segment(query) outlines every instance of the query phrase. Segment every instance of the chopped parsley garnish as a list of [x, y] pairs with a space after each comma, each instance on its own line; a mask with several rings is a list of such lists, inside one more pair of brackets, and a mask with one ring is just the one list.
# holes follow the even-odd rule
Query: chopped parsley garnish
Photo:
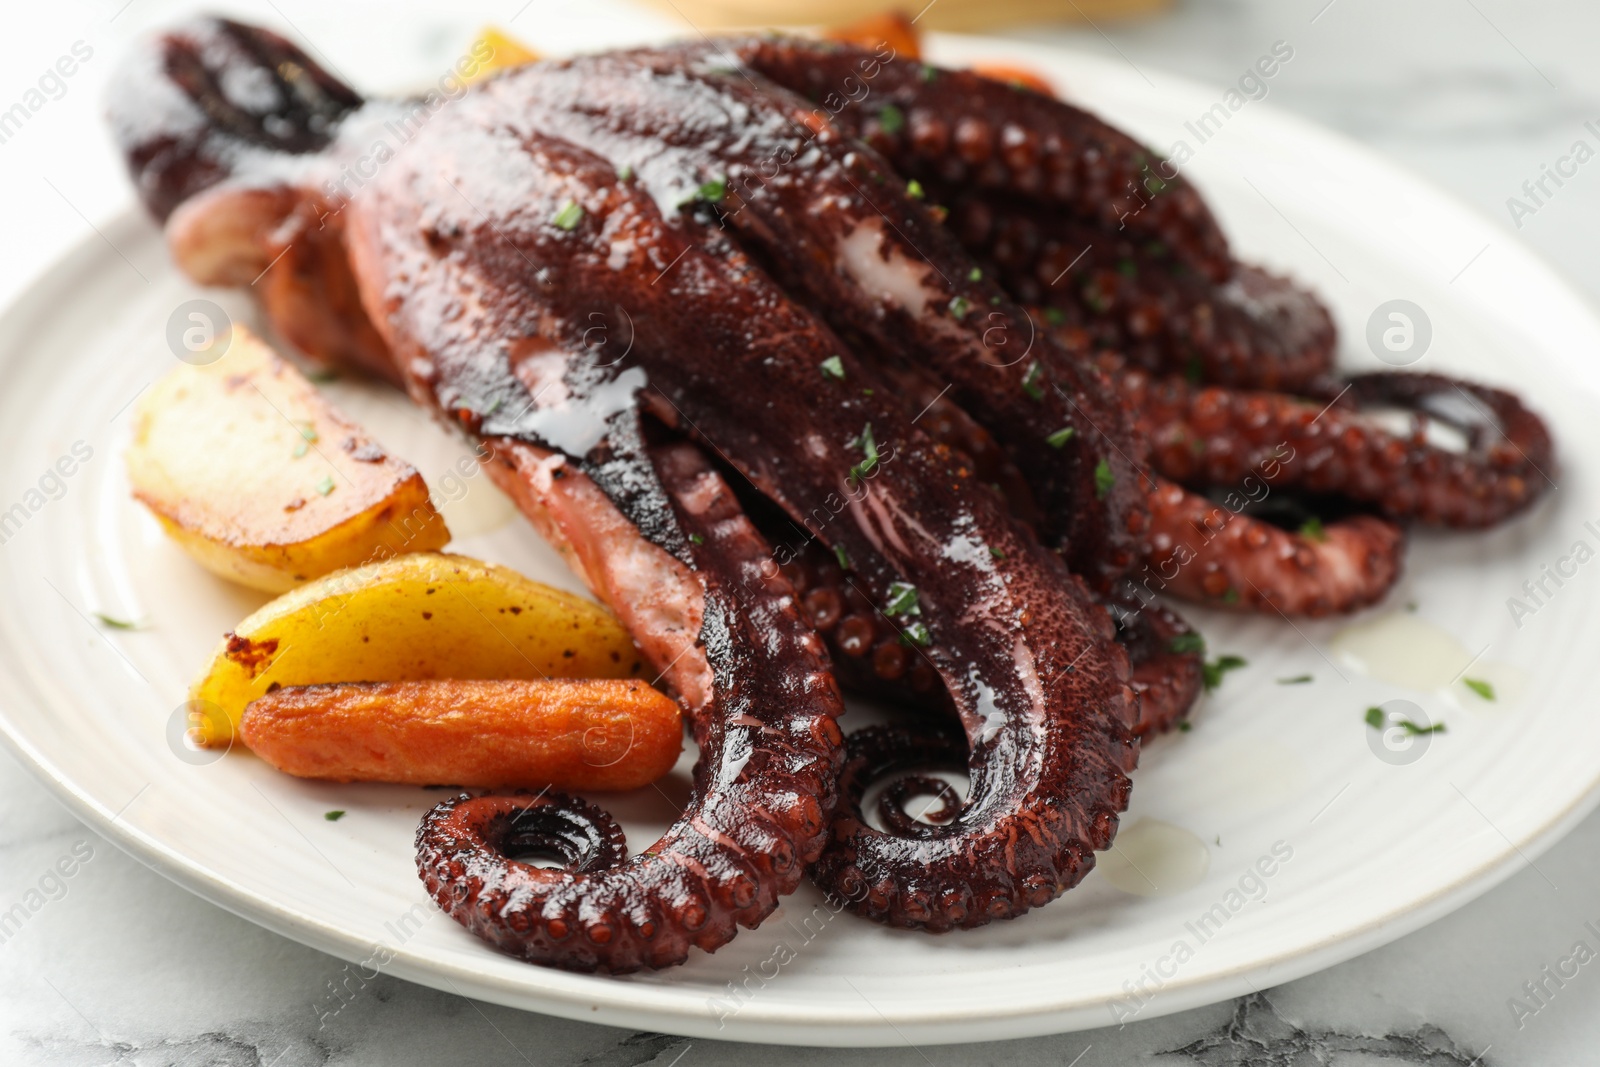
[[336, 370], [326, 368], [309, 371], [306, 375], [307, 380], [315, 384], [324, 384], [339, 380], [341, 376]]
[[974, 282], [982, 281], [983, 273], [981, 268], [975, 266], [970, 269], [967, 276], [969, 281]]
[[1189, 384], [1196, 385], [1201, 382], [1204, 372], [1204, 365], [1199, 355], [1191, 355], [1185, 367], [1184, 376]]
[[1046, 439], [1047, 443], [1053, 448], [1058, 449], [1062, 448], [1075, 434], [1075, 429], [1071, 427], [1066, 427], [1048, 435]]
[[1282, 685], [1294, 685], [1311, 683], [1314, 680], [1312, 674], [1304, 674], [1296, 676], [1277, 679], [1277, 684]]
[[1043, 374], [1041, 365], [1037, 360], [1030, 364], [1021, 383], [1022, 390], [1031, 398], [1035, 400], [1042, 400], [1044, 396], [1044, 390], [1040, 384]]
[[1064, 323], [1066, 317], [1064, 312], [1057, 308], [1052, 307], [1044, 309], [1043, 316], [1048, 325], [1059, 326]]
[[1227, 671], [1247, 667], [1247, 661], [1238, 656], [1225, 654], [1203, 664], [1202, 669], [1202, 679], [1206, 690], [1214, 690], [1220, 686]]
[[988, 550], [994, 559], [1002, 561], [1007, 558], [1003, 550], [990, 546], [989, 546]]
[[920, 72], [921, 80], [926, 83], [934, 81], [938, 75], [938, 69], [928, 64], [922, 64]]
[[862, 450], [864, 458], [862, 462], [852, 467], [850, 471], [851, 480], [858, 480], [875, 468], [879, 459], [879, 452], [872, 431], [871, 424], [867, 423], [858, 437], [851, 442], [852, 446], [858, 447]]
[[820, 365], [821, 370], [824, 375], [835, 380], [845, 380], [846, 374], [840, 355], [833, 355], [824, 360]]
[[1107, 460], [1103, 458], [1097, 463], [1094, 472], [1096, 498], [1103, 500], [1115, 484], [1115, 477]]
[[880, 128], [886, 133], [892, 135], [897, 134], [902, 131], [905, 125], [904, 115], [899, 108], [891, 104], [884, 107], [880, 110], [877, 116]]
[[1240, 598], [1239, 591], [1235, 588], [1230, 587], [1224, 593], [1221, 598], [1222, 602], [1228, 604], [1234, 604], [1239, 602]]
[[143, 629], [143, 623], [139, 621], [121, 619], [99, 612], [93, 612], [94, 617], [99, 621], [101, 625], [109, 629], [133, 631]]
[[1486, 701], [1494, 702], [1496, 698], [1496, 693], [1491, 683], [1483, 680], [1468, 678], [1461, 679], [1465, 685]]
[[833, 549], [834, 555], [841, 569], [848, 570], [852, 567], [844, 547], [836, 545]]
[[1299, 535], [1309, 540], [1323, 543], [1328, 539], [1323, 522], [1318, 518], [1314, 516], [1305, 521], [1299, 529]]
[[864, 397], [870, 397], [874, 395], [874, 390], [871, 388], [864, 388], [860, 391]]
[[970, 307], [969, 303], [964, 297], [956, 296], [951, 299], [948, 306], [950, 312], [953, 317], [959, 321], [965, 317]]
[[695, 545], [703, 545], [705, 541], [704, 537], [697, 533], [692, 533], [688, 535], [688, 540]]
[[[1399, 718], [1394, 721], [1394, 725], [1404, 730], [1408, 735], [1417, 736], [1446, 732], [1446, 725], [1442, 722], [1423, 727], [1407, 719]], [[1381, 707], [1374, 706], [1367, 709], [1365, 721], [1368, 726], [1381, 731], [1385, 728], [1387, 716]]]
[[921, 622], [912, 622], [904, 628], [900, 637], [901, 643], [908, 646], [926, 647], [931, 644], [931, 634], [927, 627]]
[[308, 442], [315, 442], [320, 439], [318, 433], [313, 423], [309, 422], [295, 423], [301, 437]]
[[584, 215], [584, 209], [573, 200], [568, 199], [551, 219], [552, 224], [565, 231], [571, 231], [578, 225]]
[[891, 584], [888, 593], [888, 601], [885, 606], [885, 615], [921, 615], [918, 601], [918, 591], [913, 584], [897, 581]]
[[1131, 259], [1123, 259], [1118, 262], [1117, 268], [1118, 272], [1125, 277], [1134, 279], [1137, 275], [1137, 267]]
[[298, 440], [292, 450], [292, 458], [300, 458], [307, 454], [309, 450], [309, 443], [305, 440]]
[[616, 173], [617, 179], [621, 182], [626, 182], [631, 180], [634, 173], [631, 164], [625, 164], [618, 168]]
[[919, 181], [912, 179], [907, 182], [905, 190], [907, 196], [913, 199], [922, 200], [925, 195], [923, 187]]
[[1184, 720], [1180, 720], [1177, 724], [1177, 729], [1181, 732], [1190, 732], [1193, 727], [1191, 722], [1186, 719]]
[[1170, 651], [1177, 654], [1199, 653], [1203, 654], [1205, 650], [1205, 642], [1203, 636], [1197, 632], [1188, 632], [1177, 635], [1170, 641], [1169, 646]]
[[331, 494], [335, 487], [334, 481], [331, 475], [325, 477], [315, 485], [315, 491], [324, 496]]
[[326, 821], [335, 822], [342, 818], [347, 813], [343, 810], [332, 810], [325, 812], [324, 817]]
[[718, 203], [726, 196], [726, 179], [705, 182], [697, 189], [697, 199], [710, 203]]

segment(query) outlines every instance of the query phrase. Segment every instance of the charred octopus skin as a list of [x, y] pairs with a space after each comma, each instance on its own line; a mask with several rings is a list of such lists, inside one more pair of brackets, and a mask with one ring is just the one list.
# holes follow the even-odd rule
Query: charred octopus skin
[[[575, 68], [604, 108], [568, 106], [530, 70], [502, 77], [456, 102], [322, 224], [336, 236], [316, 247], [339, 258], [309, 273], [351, 278], [394, 378], [419, 402], [495, 447], [490, 471], [618, 614], [688, 708], [702, 749], [691, 806], [665, 839], [625, 862], [619, 849], [558, 844], [612, 839], [577, 803], [481, 798], [452, 801], [428, 818], [419, 835], [419, 871], [445, 909], [505, 950], [559, 966], [617, 971], [679, 962], [692, 944], [710, 950], [767, 913], [814, 857], [817, 877], [866, 914], [903, 926], [966, 927], [1027, 910], [1077, 883], [1110, 840], [1127, 798], [1137, 697], [1105, 610], [975, 477], [958, 453], [933, 441], [861, 351], [777, 282], [706, 206], [685, 205], [710, 179], [672, 148], [716, 129], [744, 130], [754, 108], [790, 128], [784, 109], [696, 78], [695, 109], [626, 115], [641, 77], [672, 103], [687, 78], [633, 59]], [[932, 836], [875, 829], [853, 812], [833, 824], [823, 856], [816, 855], [839, 775], [838, 698], [820, 638], [797, 622], [793, 591], [726, 489], [728, 477], [768, 500], [830, 550], [861, 594], [901, 628], [908, 648], [940, 678], [965, 731], [972, 791], [960, 810]], [[251, 168], [179, 201], [168, 226], [181, 264], [227, 278], [260, 259], [301, 204], [319, 199], [371, 104], [350, 115], [325, 150], [287, 165], [250, 155]], [[589, 341], [597, 313], [615, 329], [624, 312], [633, 327], [625, 358], [598, 358]], [[836, 153], [815, 157], [805, 175], [828, 200], [838, 194]], [[507, 854], [531, 846], [554, 849], [573, 869], [551, 873]], [[209, 21], [177, 36], [250, 38], [257, 30]], [[841, 203], [833, 228], [872, 209]], [[704, 469], [701, 447], [719, 457], [722, 474]], [[337, 322], [347, 310], [322, 307], [313, 314]]]

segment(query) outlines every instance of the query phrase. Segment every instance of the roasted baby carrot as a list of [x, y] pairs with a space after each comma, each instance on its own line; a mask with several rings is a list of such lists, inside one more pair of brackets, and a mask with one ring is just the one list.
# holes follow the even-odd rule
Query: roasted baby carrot
[[579, 790], [625, 790], [648, 784], [669, 771], [683, 748], [679, 705], [639, 680], [438, 680], [293, 686], [281, 688], [249, 703], [241, 719], [241, 737], [256, 754], [276, 768], [296, 776], [331, 780]]

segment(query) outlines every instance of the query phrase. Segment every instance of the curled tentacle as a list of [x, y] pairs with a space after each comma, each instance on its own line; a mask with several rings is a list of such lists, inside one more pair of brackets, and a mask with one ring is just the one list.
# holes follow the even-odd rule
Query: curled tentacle
[[329, 146], [341, 121], [363, 103], [361, 96], [319, 67], [305, 52], [270, 30], [221, 18], [198, 18], [163, 34], [120, 69], [109, 98], [109, 117], [141, 199], [156, 218], [164, 221], [180, 204], [241, 170], [265, 172], [287, 156], [312, 154]]
[[[1134, 409], [1154, 467], [1166, 477], [1189, 486], [1234, 486], [1252, 478], [1318, 495], [1332, 495], [1370, 506], [1391, 519], [1412, 519], [1435, 525], [1474, 528], [1496, 524], [1528, 508], [1550, 488], [1554, 464], [1553, 445], [1542, 420], [1510, 393], [1441, 376], [1395, 372], [1358, 377], [1350, 383], [1349, 396], [1356, 404], [1333, 403], [1281, 394], [1195, 386], [1179, 379], [1128, 371], [1114, 376], [1127, 403]], [[1410, 436], [1393, 434], [1362, 409], [1399, 406], [1415, 414]], [[1465, 436], [1465, 447], [1457, 451], [1431, 441], [1426, 431], [1429, 419], [1455, 427]]]
[[1312, 293], [1257, 267], [1236, 263], [1221, 282], [1191, 270], [1160, 242], [1083, 224], [1059, 212], [1029, 207], [971, 190], [940, 186], [929, 189], [929, 195], [950, 209], [949, 227], [965, 247], [997, 270], [1004, 285], [1023, 302], [1044, 307], [1041, 317], [1052, 326], [1082, 331], [1086, 345], [1114, 349], [1145, 369], [1215, 384], [1278, 390], [1301, 390], [1331, 371], [1336, 350], [1336, 330], [1329, 312]]
[[1377, 602], [1398, 579], [1405, 536], [1398, 526], [1374, 516], [1360, 515], [1327, 524], [1316, 532], [1291, 533], [1235, 507], [1219, 505], [1174, 483], [1157, 479], [1150, 495], [1152, 523], [1144, 550], [1145, 568], [1133, 579], [1142, 599], [1160, 592], [1220, 607], [1316, 617], [1353, 611]]
[[1221, 282], [1232, 271], [1226, 238], [1204, 202], [1174, 166], [1094, 116], [1062, 101], [969, 71], [946, 70], [894, 55], [891, 47], [869, 51], [787, 36], [733, 42], [717, 47], [737, 55], [751, 69], [812, 101], [834, 124], [880, 151], [904, 178], [990, 191], [997, 195], [1047, 205], [1107, 229], [1125, 228], [1140, 239], [1161, 241], [1194, 270]]
[[[627, 862], [614, 822], [591, 806], [561, 798], [489, 797], [444, 802], [425, 819], [417, 837], [419, 874], [440, 906], [474, 933], [513, 955], [570, 969], [621, 972], [682, 962], [691, 945], [712, 951], [732, 938], [738, 925], [754, 926], [796, 885], [805, 864], [818, 853], [831, 807], [841, 739], [834, 719], [842, 709], [818, 641], [799, 619], [787, 581], [770, 573], [769, 550], [738, 507], [734, 497], [695, 449], [680, 445], [657, 452], [654, 463], [692, 553], [705, 598], [698, 641], [683, 650], [710, 670], [709, 688], [690, 706], [701, 753], [694, 795], [680, 819], [647, 851]], [[550, 500], [538, 512], [570, 539], [594, 535], [605, 523], [598, 516], [580, 526], [573, 513], [584, 505]], [[555, 499], [569, 494], [582, 476], [571, 471], [542, 490]], [[537, 867], [513, 857], [521, 850], [552, 854], [564, 867]]]

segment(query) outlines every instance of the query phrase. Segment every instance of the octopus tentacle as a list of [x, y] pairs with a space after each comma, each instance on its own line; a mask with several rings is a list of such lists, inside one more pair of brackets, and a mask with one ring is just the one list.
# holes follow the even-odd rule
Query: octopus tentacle
[[871, 51], [788, 36], [737, 41], [723, 46], [754, 71], [828, 109], [830, 121], [885, 155], [902, 177], [968, 187], [1051, 206], [1108, 229], [1125, 228], [1140, 238], [1162, 241], [1185, 265], [1220, 282], [1228, 277], [1231, 268], [1226, 238], [1201, 198], [1177, 170], [1131, 138], [1087, 112], [1056, 99], [968, 71], [942, 69], [895, 55], [887, 46]]
[[985, 193], [956, 187], [932, 186], [928, 195], [950, 209], [949, 226], [964, 246], [996, 271], [1006, 287], [1025, 303], [1045, 306], [1042, 317], [1053, 325], [1082, 331], [1086, 344], [1116, 350], [1138, 366], [1214, 384], [1291, 391], [1311, 387], [1332, 370], [1338, 337], [1330, 313], [1314, 295], [1284, 278], [1247, 264], [1234, 263], [1226, 280], [1218, 281], [1189, 269], [1160, 242], [1080, 223], [1061, 212], [1021, 205]]
[[[754, 926], [796, 885], [806, 862], [816, 854], [825, 829], [841, 738], [833, 718], [842, 710], [818, 640], [799, 619], [788, 584], [769, 570], [769, 550], [697, 449], [681, 444], [656, 452], [655, 466], [693, 551], [694, 574], [704, 585], [704, 613], [698, 644], [713, 675], [708, 701], [692, 710], [701, 751], [694, 798], [663, 838], [629, 863], [609, 816], [565, 798], [488, 797], [448, 801], [426, 817], [417, 835], [417, 868], [440, 907], [476, 934], [510, 954], [567, 968], [617, 973], [681, 963], [691, 945], [712, 951], [732, 938], [738, 925]], [[565, 867], [540, 868], [512, 857], [518, 845], [556, 849]]]
[[1131, 670], [1130, 684], [1139, 697], [1139, 713], [1132, 731], [1141, 739], [1171, 729], [1187, 716], [1203, 691], [1203, 643], [1195, 632], [1177, 613], [1159, 602], [1145, 602], [1130, 580], [1109, 601], [1110, 612], [1117, 625], [1118, 640], [1128, 650]]
[[1316, 617], [1353, 611], [1379, 601], [1399, 577], [1405, 534], [1398, 526], [1374, 516], [1360, 515], [1327, 524], [1317, 532], [1290, 533], [1264, 520], [1215, 503], [1172, 482], [1156, 479], [1150, 497], [1152, 521], [1143, 554], [1147, 566], [1135, 581], [1144, 599], [1160, 592], [1220, 607]]
[[[1131, 370], [1114, 376], [1150, 447], [1151, 463], [1166, 477], [1189, 486], [1238, 484], [1272, 463], [1271, 486], [1294, 486], [1308, 493], [1336, 495], [1372, 507], [1387, 517], [1464, 528], [1494, 525], [1532, 506], [1549, 488], [1554, 459], [1552, 440], [1542, 420], [1510, 393], [1441, 376], [1394, 372], [1356, 377], [1348, 387], [1353, 404], [1323, 402], [1284, 394], [1196, 386], [1172, 377], [1159, 378]], [[1390, 433], [1362, 409], [1401, 406], [1416, 415], [1409, 438]], [[1430, 442], [1425, 431], [1427, 419], [1458, 428], [1467, 440], [1459, 452]]]

